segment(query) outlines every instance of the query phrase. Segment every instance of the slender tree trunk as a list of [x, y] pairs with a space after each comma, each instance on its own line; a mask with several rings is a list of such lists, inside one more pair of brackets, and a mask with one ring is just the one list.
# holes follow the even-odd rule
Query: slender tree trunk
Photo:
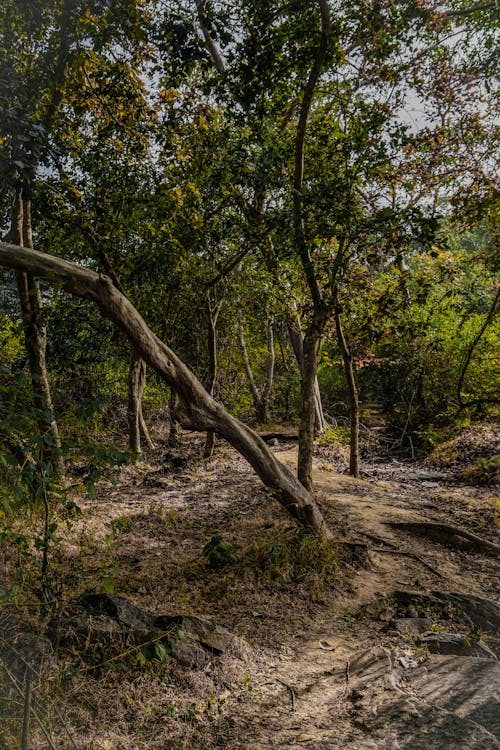
[[269, 410], [270, 408], [270, 400], [274, 379], [275, 356], [274, 343], [274, 323], [271, 317], [268, 317], [267, 324], [267, 342], [268, 354], [266, 366], [266, 379], [261, 393], [259, 413], [258, 417], [263, 424], [268, 423], [270, 416]]
[[[217, 352], [217, 321], [220, 310], [221, 302], [213, 306], [209, 303], [207, 307], [208, 337], [208, 358], [209, 368], [205, 386], [208, 393], [213, 397], [217, 376], [217, 367], [218, 363]], [[204, 450], [203, 454], [204, 458], [211, 458], [215, 445], [216, 436], [214, 430], [208, 430], [206, 436]]]
[[203, 430], [213, 430], [226, 440], [247, 460], [270, 491], [298, 523], [324, 538], [331, 539], [332, 535], [319, 508], [311, 495], [284, 465], [279, 462], [263, 440], [253, 431], [226, 411], [222, 405], [214, 400], [189, 369], [168, 346], [155, 336], [144, 320], [126, 297], [117, 290], [110, 278], [54, 256], [0, 242], [0, 265], [42, 276], [72, 294], [89, 300], [97, 304], [102, 315], [115, 323], [126, 336], [142, 357], [179, 396], [180, 406], [177, 412], [182, 422], [188, 429]]
[[351, 351], [346, 340], [342, 325], [341, 316], [341, 310], [338, 300], [337, 291], [335, 291], [335, 307], [334, 312], [337, 337], [343, 360], [349, 400], [350, 414], [350, 452], [349, 471], [352, 476], [356, 477], [360, 476], [359, 433], [359, 402], [354, 363]]
[[[47, 451], [56, 472], [61, 473], [64, 469], [61, 451], [61, 442], [58, 428], [54, 413], [51, 391], [46, 366], [46, 328], [43, 318], [42, 300], [39, 282], [32, 275], [23, 271], [18, 271], [16, 275], [26, 346], [30, 367], [34, 404], [38, 414], [39, 429], [42, 434], [51, 436], [52, 450]], [[20, 247], [33, 248], [31, 219], [31, 205], [29, 200], [23, 200], [20, 191], [14, 201], [10, 234], [15, 244]]]
[[314, 316], [311, 324], [305, 334], [303, 341], [303, 365], [301, 383], [301, 419], [299, 431], [297, 476], [299, 480], [307, 490], [311, 491], [313, 486], [312, 473], [314, 443], [316, 419], [316, 394], [315, 387], [317, 379], [318, 353], [325, 323], [322, 316]]
[[[286, 315], [286, 321], [290, 339], [301, 377], [304, 378], [304, 335], [302, 331], [299, 316], [297, 312], [288, 312]], [[324, 415], [322, 401], [317, 374], [316, 372], [314, 380], [314, 399], [315, 421], [315, 428], [316, 432], [324, 432], [327, 426]]]
[[141, 436], [144, 437], [147, 446], [151, 449], [155, 447], [145, 422], [142, 410], [142, 401], [146, 378], [146, 363], [134, 349], [132, 349], [130, 359], [128, 381], [128, 398], [127, 411], [129, 431], [129, 449], [134, 453], [138, 455], [142, 453]]

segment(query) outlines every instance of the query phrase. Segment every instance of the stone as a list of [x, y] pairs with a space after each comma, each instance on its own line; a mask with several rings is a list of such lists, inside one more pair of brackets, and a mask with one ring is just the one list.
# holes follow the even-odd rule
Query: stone
[[[401, 665], [402, 650], [376, 647], [359, 653], [350, 662], [349, 678], [351, 717], [355, 726], [364, 733], [364, 738], [356, 738], [352, 744], [346, 743], [344, 747], [354, 750], [369, 748], [378, 750], [499, 750], [500, 714], [496, 692], [500, 677], [500, 664], [492, 659], [431, 655], [425, 662], [410, 669], [403, 669]], [[339, 695], [343, 689], [339, 683]]]
[[79, 601], [79, 603], [88, 613], [100, 616], [104, 615], [129, 627], [138, 630], [147, 630], [154, 627], [154, 616], [148, 612], [131, 604], [126, 598], [120, 596], [107, 594], [97, 594], [92, 593], [84, 595]]
[[409, 617], [407, 618], [395, 618], [390, 622], [388, 627], [395, 630], [404, 635], [416, 636], [429, 630], [432, 624], [430, 618], [416, 617]]
[[497, 659], [494, 653], [486, 644], [466, 636], [454, 633], [449, 633], [425, 632], [419, 636], [418, 641], [421, 645], [425, 645], [430, 653], [436, 654], [451, 655], [466, 657], [482, 657], [484, 658]]
[[221, 654], [230, 649], [237, 652], [241, 650], [243, 646], [243, 641], [227, 630], [209, 619], [188, 615], [178, 615], [172, 616], [166, 615], [162, 615], [154, 619], [154, 627], [160, 630], [172, 630], [183, 632], [187, 638], [198, 642], [206, 648], [217, 654]]
[[180, 663], [191, 668], [201, 668], [206, 664], [211, 654], [219, 655], [229, 650], [233, 655], [243, 657], [250, 649], [244, 641], [209, 619], [190, 615], [155, 615], [132, 604], [124, 597], [113, 595], [92, 593], [79, 598], [74, 614], [65, 619], [52, 622], [50, 629], [52, 640], [79, 646], [83, 643], [91, 647], [96, 645], [120, 647], [145, 644], [152, 641], [164, 641], [170, 654]]

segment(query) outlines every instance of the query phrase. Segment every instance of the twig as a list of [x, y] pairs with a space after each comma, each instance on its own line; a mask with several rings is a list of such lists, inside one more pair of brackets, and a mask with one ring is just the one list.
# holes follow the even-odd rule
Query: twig
[[350, 664], [349, 660], [347, 660], [345, 668], [345, 681], [344, 694], [347, 693], [350, 681]]
[[296, 693], [293, 687], [284, 681], [279, 678], [276, 678], [277, 683], [278, 682], [288, 689], [290, 693], [291, 699], [291, 708], [292, 712], [295, 712], [296, 708]]

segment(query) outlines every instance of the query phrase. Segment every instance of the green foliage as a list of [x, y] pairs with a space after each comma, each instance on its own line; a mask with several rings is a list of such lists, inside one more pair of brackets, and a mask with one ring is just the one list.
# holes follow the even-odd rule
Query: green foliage
[[465, 482], [476, 485], [500, 485], [500, 456], [497, 455], [490, 458], [479, 458], [469, 466], [462, 470], [461, 477]]
[[317, 436], [317, 443], [320, 445], [328, 445], [333, 444], [348, 445], [350, 440], [350, 431], [347, 427], [329, 427], [324, 432]]
[[210, 540], [204, 547], [202, 553], [207, 560], [210, 567], [214, 569], [220, 569], [234, 563], [237, 559], [235, 554], [233, 545], [228, 541], [223, 538], [219, 532], [215, 532]]

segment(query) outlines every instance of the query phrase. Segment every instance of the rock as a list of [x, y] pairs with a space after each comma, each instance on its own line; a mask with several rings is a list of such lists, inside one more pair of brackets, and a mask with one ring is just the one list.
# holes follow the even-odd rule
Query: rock
[[431, 612], [437, 616], [433, 619], [441, 617], [445, 619], [453, 619], [470, 627], [475, 627], [488, 634], [496, 636], [500, 635], [500, 608], [496, 602], [474, 595], [443, 592], [438, 591], [424, 592], [416, 590], [397, 590], [392, 595], [399, 614], [412, 617], [426, 615]]
[[439, 601], [451, 604], [455, 611], [461, 616], [466, 618], [469, 624], [482, 630], [484, 632], [496, 636], [500, 635], [500, 607], [496, 602], [479, 596], [453, 593], [446, 593], [432, 590], [431, 595]]
[[402, 669], [401, 662], [405, 652], [377, 647], [360, 653], [350, 661], [349, 683], [350, 692], [350, 710], [354, 724], [365, 733], [366, 741], [360, 738], [345, 747], [358, 750], [362, 748], [405, 750], [499, 750], [498, 738], [500, 715], [494, 687], [499, 684], [500, 666], [497, 661], [482, 658], [466, 659], [454, 656], [430, 656], [425, 663], [410, 669]]
[[146, 644], [152, 641], [164, 641], [168, 651], [179, 663], [192, 668], [199, 668], [205, 665], [212, 653], [218, 655], [230, 650], [235, 656], [242, 656], [248, 653], [249, 648], [245, 642], [211, 620], [189, 615], [165, 615], [155, 616], [149, 612], [133, 605], [124, 597], [105, 594], [87, 594], [78, 601], [75, 613], [66, 619], [51, 623], [50, 631], [53, 639], [63, 643], [92, 646], [119, 647]]
[[491, 649], [483, 643], [464, 635], [452, 633], [445, 633], [425, 632], [418, 639], [419, 643], [426, 646], [430, 653], [436, 654], [462, 656], [463, 657], [481, 657], [485, 658], [496, 659], [495, 655]]
[[430, 619], [418, 617], [409, 617], [407, 618], [398, 618], [394, 619], [390, 622], [388, 627], [396, 630], [405, 635], [417, 636], [422, 633], [428, 631], [432, 623]]
[[133, 605], [129, 601], [123, 597], [115, 595], [91, 593], [83, 596], [79, 601], [80, 604], [88, 613], [100, 616], [104, 615], [124, 625], [137, 630], [147, 630], [154, 627], [154, 616], [148, 612]]
[[154, 619], [154, 625], [157, 629], [166, 631], [174, 629], [178, 632], [184, 633], [187, 638], [198, 642], [204, 647], [215, 653], [220, 654], [230, 649], [238, 654], [245, 645], [243, 641], [224, 628], [207, 619], [199, 617], [182, 615], [171, 616], [167, 615], [162, 615]]
[[[486, 730], [493, 736], [500, 740], [500, 704], [499, 697], [500, 675], [500, 665], [498, 661], [480, 658], [468, 659], [454, 656], [434, 655], [424, 664], [412, 673], [411, 685], [415, 690], [420, 699], [437, 705], [441, 708], [454, 713], [460, 718], [471, 720]], [[500, 747], [498, 743], [484, 747]]]

